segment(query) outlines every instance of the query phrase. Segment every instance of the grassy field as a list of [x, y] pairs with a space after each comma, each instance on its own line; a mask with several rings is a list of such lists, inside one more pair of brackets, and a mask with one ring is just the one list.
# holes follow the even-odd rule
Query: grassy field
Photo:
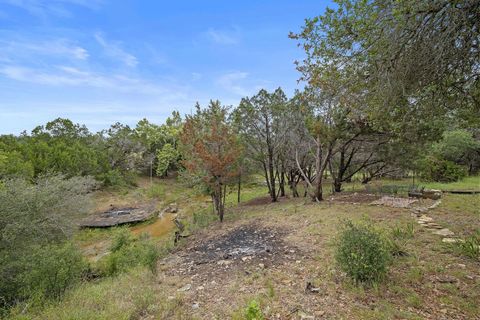
[[[277, 203], [269, 203], [260, 199], [266, 196], [266, 188], [260, 183], [250, 183], [242, 192], [242, 203], [237, 206], [235, 189], [227, 195], [228, 212], [225, 223], [219, 223], [211, 213], [211, 204], [208, 198], [172, 180], [157, 180], [151, 185], [143, 180], [136, 189], [97, 194], [98, 209], [105, 205], [149, 201], [154, 201], [158, 209], [175, 202], [180, 209], [178, 214], [192, 235], [175, 248], [171, 248], [173, 227], [155, 239], [158, 243], [170, 247], [159, 262], [156, 275], [144, 269], [135, 269], [128, 273], [83, 284], [72, 290], [61, 300], [40, 309], [17, 310], [13, 318], [22, 319], [245, 319], [245, 307], [255, 299], [266, 319], [480, 319], [480, 260], [464, 255], [457, 245], [443, 243], [441, 237], [429, 232], [418, 225], [408, 209], [369, 205], [369, 202], [347, 201], [355, 193], [346, 193], [344, 197], [316, 204], [305, 198], [283, 199]], [[372, 286], [354, 285], [337, 266], [334, 259], [334, 251], [339, 229], [345, 219], [369, 222], [386, 234], [399, 230], [410, 230], [401, 245], [406, 254], [394, 258], [384, 282]], [[214, 247], [221, 247], [224, 237], [245, 226], [254, 231], [270, 230], [282, 244], [275, 255], [265, 257], [247, 256], [241, 259], [212, 261], [196, 265], [187, 261], [205, 241], [213, 241]], [[480, 229], [480, 195], [463, 195], [445, 194], [440, 205], [428, 213], [437, 223], [452, 230], [461, 238], [468, 238]], [[83, 246], [108, 243], [114, 230], [83, 230], [76, 237], [76, 241]], [[472, 189], [477, 178], [470, 178], [455, 185], [427, 186], [441, 189], [445, 187]], [[135, 231], [153, 225], [154, 220], [130, 228]], [[347, 185], [349, 190], [359, 191], [358, 186]], [[380, 181], [386, 185], [399, 181]], [[306, 290], [308, 282], [314, 291]]]

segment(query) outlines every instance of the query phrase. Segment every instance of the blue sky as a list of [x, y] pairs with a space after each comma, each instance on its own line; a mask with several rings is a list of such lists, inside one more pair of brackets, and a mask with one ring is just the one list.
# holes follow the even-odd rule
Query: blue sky
[[133, 125], [144, 117], [159, 124], [174, 110], [179, 110], [182, 114], [189, 113], [197, 100], [203, 105], [210, 99], [217, 99], [228, 105], [236, 105], [242, 97], [254, 94], [261, 88], [272, 89], [280, 86], [290, 95], [297, 86], [299, 74], [295, 69], [294, 60], [302, 58], [303, 53], [288, 36], [289, 31], [299, 31], [305, 18], [321, 14], [326, 9], [327, 1], [300, 0], [214, 1], [63, 0], [0, 0], [0, 133], [19, 133], [58, 117], [65, 117], [86, 125], [93, 131], [100, 130], [117, 121]]

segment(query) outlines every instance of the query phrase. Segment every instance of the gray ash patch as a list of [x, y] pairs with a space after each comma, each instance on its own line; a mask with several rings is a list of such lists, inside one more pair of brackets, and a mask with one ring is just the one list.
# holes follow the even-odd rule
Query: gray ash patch
[[186, 274], [190, 274], [195, 273], [201, 269], [207, 272], [213, 272], [214, 270], [227, 269], [238, 267], [244, 268], [250, 265], [261, 265], [265, 267], [281, 264], [285, 260], [295, 260], [298, 252], [297, 248], [286, 244], [283, 240], [286, 232], [275, 228], [267, 228], [250, 224], [238, 227], [223, 234], [207, 240], [201, 241], [192, 245], [180, 258], [182, 262], [178, 264], [175, 273]]

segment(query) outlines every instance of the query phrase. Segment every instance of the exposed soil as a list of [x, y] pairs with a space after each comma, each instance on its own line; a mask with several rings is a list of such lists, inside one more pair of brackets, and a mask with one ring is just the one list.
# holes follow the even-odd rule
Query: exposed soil
[[[270, 196], [264, 196], [262, 197], [255, 198], [253, 199], [248, 201], [241, 204], [243, 206], [252, 206], [267, 205], [272, 203], [271, 198]], [[277, 200], [277, 202], [283, 202], [289, 199], [289, 197], [278, 197]]]
[[199, 272], [204, 275], [213, 274], [217, 277], [220, 273], [235, 269], [244, 269], [252, 265], [257, 265], [263, 268], [269, 266], [276, 265], [287, 259], [294, 259], [294, 253], [298, 253], [298, 248], [288, 244], [284, 241], [284, 237], [287, 233], [285, 229], [269, 228], [260, 225], [248, 224], [229, 229], [220, 234], [207, 239], [192, 242], [188, 247], [179, 253], [175, 260], [176, 267], [172, 271], [177, 274], [190, 275]]
[[343, 192], [340, 194], [335, 194], [329, 197], [328, 201], [332, 202], [347, 203], [355, 204], [366, 203], [370, 203], [377, 200], [381, 198], [381, 196], [364, 192], [355, 192], [351, 193]]

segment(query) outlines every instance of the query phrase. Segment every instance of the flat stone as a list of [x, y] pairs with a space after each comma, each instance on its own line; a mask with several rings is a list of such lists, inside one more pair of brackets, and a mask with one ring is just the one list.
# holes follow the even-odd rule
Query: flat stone
[[234, 261], [228, 260], [221, 260], [217, 261], [217, 264], [220, 265], [228, 265], [232, 263]]
[[136, 223], [148, 220], [148, 219], [152, 218], [155, 213], [154, 207], [151, 205], [138, 208], [133, 207], [119, 208], [112, 207], [110, 210], [100, 213], [94, 214], [85, 219], [80, 222], [80, 227], [85, 228], [101, 228], [110, 227], [123, 224], [132, 223]]
[[443, 237], [442, 242], [447, 243], [458, 243], [463, 241], [461, 239], [453, 238], [444, 238]]
[[441, 229], [434, 232], [434, 234], [435, 234], [446, 237], [451, 236], [455, 235], [453, 234], [455, 233], [446, 228], [442, 229]]
[[423, 215], [419, 217], [419, 221], [424, 221], [426, 222], [433, 221], [433, 218], [425, 215]]
[[439, 230], [444, 228], [443, 227], [435, 223], [426, 223], [424, 226], [430, 229], [435, 229]]
[[436, 200], [438, 201], [435, 201], [432, 205], [427, 208], [432, 209], [433, 209], [437, 207], [441, 204], [441, 200]]
[[181, 288], [177, 289], [178, 292], [182, 292], [189, 291], [191, 289], [192, 285], [191, 284], [187, 284]]

